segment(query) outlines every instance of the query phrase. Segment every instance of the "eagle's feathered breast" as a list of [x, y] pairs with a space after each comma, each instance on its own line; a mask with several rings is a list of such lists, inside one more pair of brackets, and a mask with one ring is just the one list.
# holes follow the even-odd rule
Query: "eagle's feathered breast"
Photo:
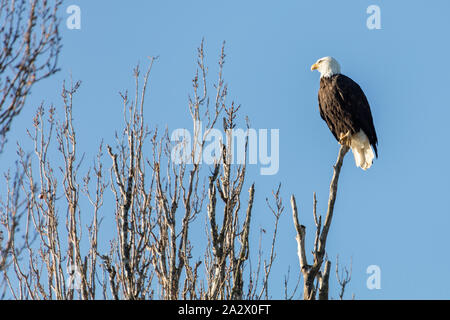
[[327, 124], [337, 141], [343, 135], [349, 133], [353, 135], [361, 130], [365, 133], [378, 158], [377, 147], [377, 137], [369, 104], [365, 95], [359, 85], [347, 76], [340, 74], [336, 74], [329, 77], [321, 77], [320, 82], [320, 87], [318, 95], [320, 114], [322, 118]]

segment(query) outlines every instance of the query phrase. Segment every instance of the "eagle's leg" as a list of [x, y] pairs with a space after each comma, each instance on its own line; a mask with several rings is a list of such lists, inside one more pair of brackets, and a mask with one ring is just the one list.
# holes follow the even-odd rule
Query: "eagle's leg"
[[350, 146], [350, 131], [346, 131], [348, 132], [344, 134], [345, 133], [340, 133], [339, 142], [341, 145], [345, 145]]

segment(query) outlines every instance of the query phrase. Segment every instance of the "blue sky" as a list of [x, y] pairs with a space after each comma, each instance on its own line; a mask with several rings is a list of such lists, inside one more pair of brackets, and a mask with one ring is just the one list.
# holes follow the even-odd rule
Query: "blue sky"
[[[34, 112], [41, 101], [54, 104], [62, 113], [60, 91], [64, 79], [82, 80], [82, 85], [75, 101], [74, 115], [81, 149], [92, 162], [102, 137], [112, 144], [114, 131], [121, 128], [122, 106], [118, 91], [134, 90], [132, 69], [139, 61], [144, 68], [150, 56], [159, 56], [152, 71], [146, 109], [149, 126], [176, 128], [192, 128], [187, 103], [196, 66], [196, 49], [204, 37], [210, 80], [215, 79], [220, 46], [226, 41], [226, 60], [224, 77], [229, 86], [230, 99], [242, 105], [242, 128], [245, 114], [249, 116], [252, 128], [280, 129], [280, 168], [276, 175], [260, 176], [258, 167], [250, 168], [247, 183], [256, 182], [252, 240], [256, 245], [260, 226], [270, 230], [272, 219], [264, 201], [281, 181], [285, 211], [280, 224], [275, 266], [271, 278], [272, 298], [283, 298], [283, 281], [290, 265], [292, 283], [298, 270], [295, 234], [289, 202], [290, 194], [296, 194], [301, 222], [307, 226], [309, 241], [313, 236], [312, 195], [317, 192], [319, 213], [325, 213], [333, 164], [337, 155], [338, 145], [319, 115], [317, 100], [319, 74], [308, 69], [318, 58], [330, 55], [339, 60], [343, 72], [360, 84], [370, 102], [379, 140], [379, 157], [367, 173], [355, 167], [352, 155], [348, 153], [342, 171], [334, 218], [328, 241], [328, 256], [332, 260], [331, 295], [336, 298], [338, 294], [334, 274], [334, 263], [338, 253], [341, 264], [348, 265], [352, 259], [352, 279], [348, 287], [346, 299], [354, 292], [357, 299], [450, 299], [450, 250], [450, 210], [448, 206], [449, 178], [447, 163], [450, 153], [448, 146], [447, 120], [450, 116], [448, 86], [450, 46], [448, 41], [450, 2], [444, 0], [429, 2], [363, 0], [359, 1], [141, 1], [69, 0], [63, 5], [77, 4], [81, 9], [81, 30], [70, 30], [62, 26], [64, 48], [60, 59], [61, 73], [35, 87], [26, 107], [13, 124], [6, 151], [1, 157], [1, 172], [13, 166], [15, 143], [26, 139], [25, 128], [30, 126]], [[381, 30], [369, 30], [366, 25], [368, 6], [374, 4], [381, 8]], [[366, 268], [377, 264], [381, 271], [381, 290], [368, 290]], [[61, 18], [69, 16], [62, 10]]]

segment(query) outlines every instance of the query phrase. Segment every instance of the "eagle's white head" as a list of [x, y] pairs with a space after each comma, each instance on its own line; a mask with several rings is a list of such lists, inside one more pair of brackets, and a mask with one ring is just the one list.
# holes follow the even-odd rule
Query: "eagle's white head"
[[320, 71], [321, 77], [330, 77], [336, 74], [340, 74], [341, 70], [340, 71], [340, 66], [336, 59], [332, 58], [334, 57], [327, 56], [327, 57], [320, 58], [316, 63], [311, 66], [311, 71], [316, 70]]

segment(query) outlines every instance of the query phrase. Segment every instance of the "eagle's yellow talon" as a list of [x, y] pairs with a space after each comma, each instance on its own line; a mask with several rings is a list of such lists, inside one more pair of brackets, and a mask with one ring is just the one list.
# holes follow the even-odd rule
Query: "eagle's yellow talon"
[[345, 134], [341, 133], [340, 135], [339, 142], [341, 145], [349, 145], [350, 139], [349, 140], [350, 136], [350, 131], [349, 131]]

